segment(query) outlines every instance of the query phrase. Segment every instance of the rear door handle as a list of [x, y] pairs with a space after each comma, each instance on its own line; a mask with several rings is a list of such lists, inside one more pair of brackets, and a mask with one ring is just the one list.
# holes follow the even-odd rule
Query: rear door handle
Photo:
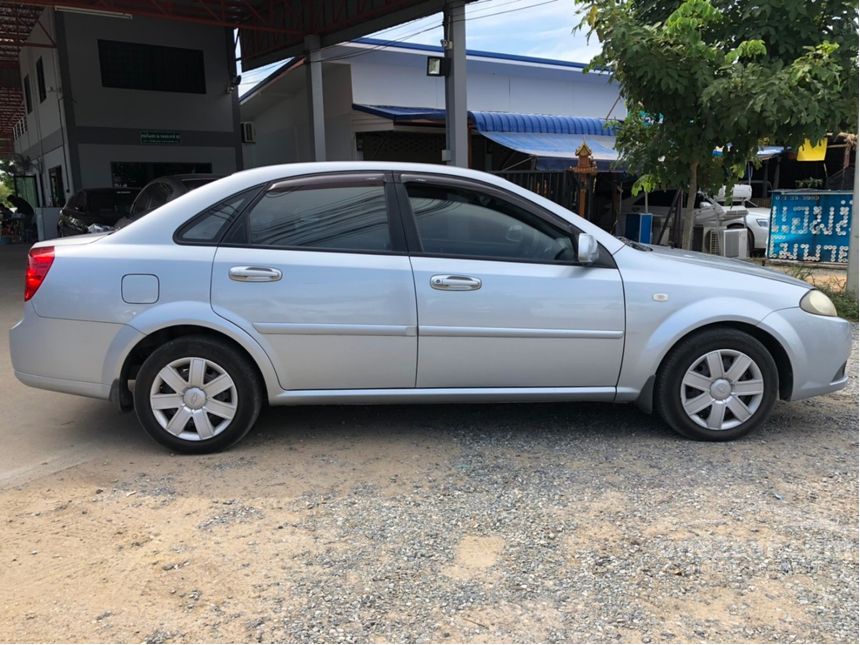
[[282, 276], [282, 272], [277, 269], [269, 267], [245, 266], [236, 266], [229, 269], [229, 276], [231, 280], [245, 282], [272, 282], [281, 280]]
[[482, 285], [482, 280], [476, 277], [458, 275], [433, 275], [430, 280], [430, 284], [433, 289], [453, 291], [467, 291], [480, 289]]

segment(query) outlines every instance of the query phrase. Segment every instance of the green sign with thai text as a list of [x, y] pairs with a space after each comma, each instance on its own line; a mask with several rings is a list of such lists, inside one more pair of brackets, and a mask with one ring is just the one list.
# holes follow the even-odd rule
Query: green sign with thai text
[[181, 144], [181, 133], [173, 131], [147, 131], [140, 131], [140, 144], [171, 145]]

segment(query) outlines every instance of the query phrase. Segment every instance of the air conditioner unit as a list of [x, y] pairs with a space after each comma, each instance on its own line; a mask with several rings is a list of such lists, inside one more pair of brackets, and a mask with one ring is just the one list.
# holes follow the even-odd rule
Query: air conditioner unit
[[733, 258], [749, 258], [747, 237], [748, 233], [746, 228], [733, 228], [731, 229], [726, 229], [722, 231], [722, 256]]
[[255, 128], [253, 122], [241, 122], [241, 137], [242, 143], [256, 143]]
[[705, 226], [703, 230], [702, 247], [702, 251], [706, 253], [718, 255], [723, 255], [724, 244], [723, 235], [726, 229], [719, 227], [711, 227]]

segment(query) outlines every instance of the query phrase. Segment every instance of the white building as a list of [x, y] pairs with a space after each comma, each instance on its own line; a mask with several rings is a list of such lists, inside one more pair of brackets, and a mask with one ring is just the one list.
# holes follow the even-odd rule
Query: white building
[[[470, 166], [487, 170], [548, 164], [557, 159], [569, 166], [578, 145], [587, 140], [599, 162], [614, 159], [613, 139], [604, 119], [625, 117], [626, 111], [617, 86], [605, 72], [583, 73], [584, 64], [476, 51], [467, 51], [467, 106], [470, 113]], [[361, 39], [328, 48], [323, 53], [323, 76], [327, 158], [331, 160], [376, 159], [441, 162], [444, 143], [445, 78], [426, 75], [428, 56], [442, 56], [440, 47]], [[247, 136], [253, 132], [255, 142], [243, 144], [245, 167], [312, 159], [312, 154], [304, 61], [300, 58], [288, 61], [240, 98], [240, 112]], [[559, 118], [539, 118], [534, 115], [552, 115]]]

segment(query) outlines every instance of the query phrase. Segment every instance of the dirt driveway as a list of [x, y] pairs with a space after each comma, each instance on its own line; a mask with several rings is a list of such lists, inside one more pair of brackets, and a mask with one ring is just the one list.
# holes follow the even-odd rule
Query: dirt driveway
[[[858, 642], [858, 389], [856, 360], [851, 361], [848, 390], [811, 401], [779, 405], [765, 430], [733, 444], [705, 444], [683, 440], [634, 408], [603, 405], [522, 405], [310, 408], [267, 410], [257, 430], [230, 453], [184, 458], [169, 454], [143, 436], [132, 416], [118, 413], [108, 404], [28, 389], [14, 381], [5, 336], [0, 341], [0, 446], [0, 641], [589, 641]], [[20, 311], [21, 255], [14, 251], [0, 253], [0, 323], [10, 326]]]

